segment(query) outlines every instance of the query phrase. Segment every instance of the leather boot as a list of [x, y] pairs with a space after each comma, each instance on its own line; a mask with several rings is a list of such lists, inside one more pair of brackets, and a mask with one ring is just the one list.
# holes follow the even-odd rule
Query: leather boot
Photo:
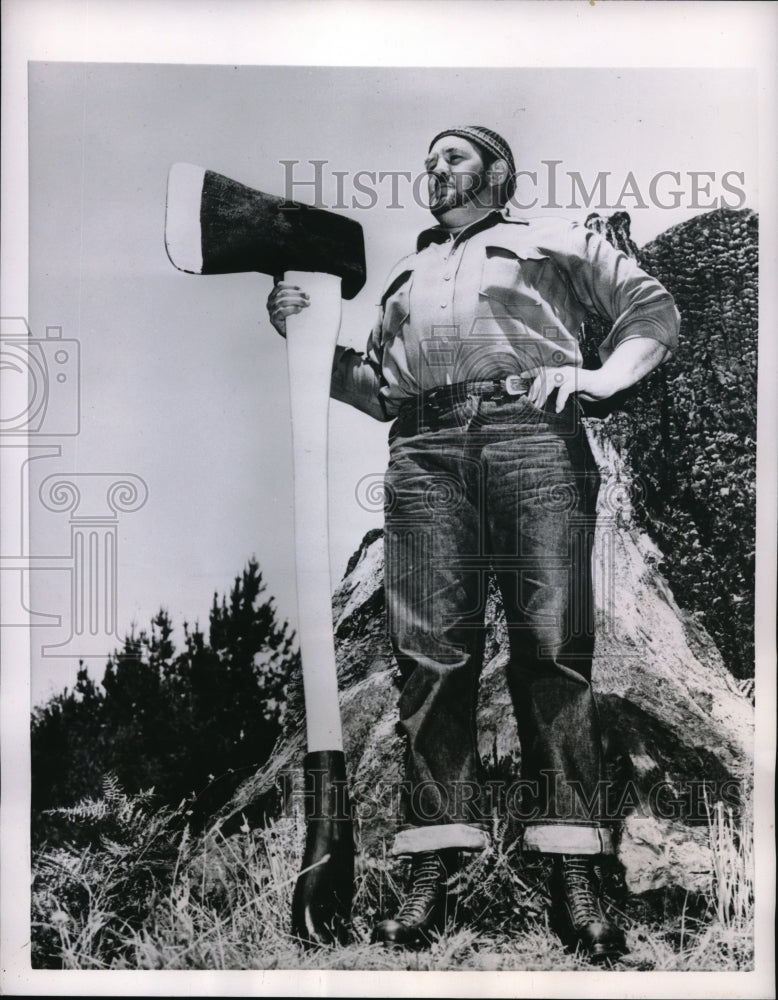
[[458, 851], [454, 850], [416, 853], [412, 856], [409, 886], [407, 896], [395, 918], [382, 920], [375, 928], [373, 934], [373, 942], [411, 948], [428, 946], [431, 942], [431, 933], [442, 930], [445, 924], [447, 897], [447, 880], [458, 869]]
[[555, 855], [550, 885], [552, 897], [552, 915], [556, 930], [565, 945], [572, 950], [581, 949], [593, 961], [604, 961], [627, 952], [626, 940], [623, 931], [605, 917], [601, 905], [599, 880], [595, 872], [594, 857], [586, 855]]
[[305, 801], [307, 829], [302, 871], [298, 877], [292, 899], [292, 932], [306, 948], [347, 942], [353, 894], [354, 868], [354, 843], [344, 755], [342, 751], [323, 750], [307, 753], [304, 759]]

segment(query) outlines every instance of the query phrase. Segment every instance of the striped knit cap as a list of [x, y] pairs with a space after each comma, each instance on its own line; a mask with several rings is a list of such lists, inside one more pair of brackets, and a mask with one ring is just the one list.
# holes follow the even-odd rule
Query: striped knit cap
[[447, 129], [440, 132], [433, 138], [430, 144], [430, 149], [442, 136], [451, 135], [464, 138], [492, 154], [497, 158], [505, 160], [509, 169], [509, 175], [512, 179], [516, 172], [516, 167], [512, 152], [506, 140], [497, 133], [483, 126], [471, 125], [463, 127]]

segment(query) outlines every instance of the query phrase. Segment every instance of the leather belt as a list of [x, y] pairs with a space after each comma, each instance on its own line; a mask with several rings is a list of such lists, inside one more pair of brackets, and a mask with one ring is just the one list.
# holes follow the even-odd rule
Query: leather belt
[[487, 399], [503, 401], [526, 395], [532, 383], [532, 379], [524, 379], [517, 375], [508, 375], [500, 378], [481, 380], [470, 380], [436, 387], [423, 393], [418, 402], [424, 410], [430, 409], [434, 410], [464, 402], [471, 396]]

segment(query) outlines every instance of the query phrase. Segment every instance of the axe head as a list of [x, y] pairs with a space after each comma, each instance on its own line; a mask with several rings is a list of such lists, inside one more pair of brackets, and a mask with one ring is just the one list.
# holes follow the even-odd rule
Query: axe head
[[186, 163], [176, 163], [171, 168], [168, 180], [165, 232], [165, 244], [170, 261], [179, 269], [194, 274], [217, 274], [256, 271], [274, 276], [290, 270], [322, 272], [339, 276], [342, 280], [342, 294], [345, 299], [352, 299], [364, 285], [366, 278], [363, 232], [358, 223], [341, 215], [260, 192], [205, 168]]

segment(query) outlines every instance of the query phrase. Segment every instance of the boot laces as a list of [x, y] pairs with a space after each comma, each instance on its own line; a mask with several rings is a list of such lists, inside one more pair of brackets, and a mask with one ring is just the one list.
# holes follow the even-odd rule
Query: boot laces
[[581, 926], [591, 922], [601, 920], [602, 916], [593, 884], [590, 862], [585, 857], [565, 856], [563, 860], [563, 870], [566, 892], [573, 921], [576, 926]]
[[434, 892], [442, 886], [445, 875], [445, 869], [439, 856], [433, 852], [425, 852], [415, 856], [412, 862], [409, 892], [398, 914], [398, 919], [407, 922], [418, 922], [424, 917], [433, 899]]

